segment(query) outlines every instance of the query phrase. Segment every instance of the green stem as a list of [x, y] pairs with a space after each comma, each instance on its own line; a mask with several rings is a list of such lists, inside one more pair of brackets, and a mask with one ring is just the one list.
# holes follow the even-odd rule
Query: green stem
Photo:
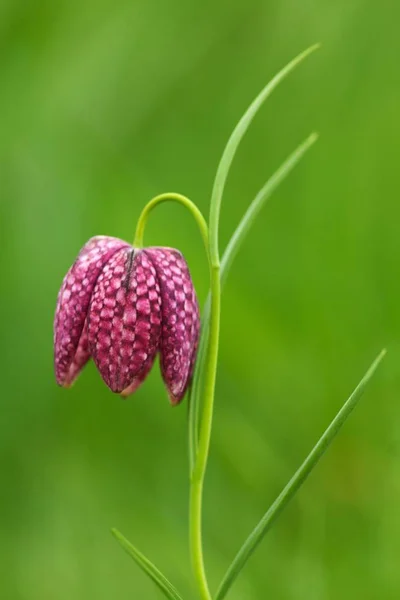
[[[160, 204], [167, 201], [174, 201], [183, 205], [191, 212], [199, 227], [207, 254], [210, 270], [210, 286], [211, 290], [209, 331], [207, 335], [209, 342], [207, 348], [207, 368], [205, 378], [205, 395], [203, 416], [197, 456], [191, 456], [191, 461], [195, 466], [191, 475], [190, 488], [190, 513], [189, 518], [190, 540], [190, 550], [194, 574], [200, 594], [201, 600], [212, 600], [206, 577], [204, 564], [202, 538], [202, 504], [203, 486], [208, 456], [211, 432], [213, 411], [214, 391], [217, 365], [220, 311], [220, 271], [219, 260], [211, 260], [210, 254], [208, 226], [202, 214], [195, 204], [183, 195], [175, 193], [164, 193], [154, 198], [146, 205], [141, 214], [138, 221], [135, 235], [134, 246], [139, 248], [143, 246], [144, 230], [150, 213]], [[193, 448], [193, 442], [189, 446]]]
[[[218, 243], [219, 209], [225, 182], [218, 182], [218, 173], [213, 189], [210, 207], [209, 230], [209, 256], [211, 273], [210, 282], [210, 318], [208, 331], [203, 330], [202, 335], [207, 340], [205, 366], [204, 396], [198, 446], [191, 478], [190, 503], [190, 534], [191, 552], [193, 567], [202, 600], [212, 600], [205, 571], [202, 537], [202, 502], [204, 482], [209, 453], [212, 426], [219, 343], [220, 316], [221, 304], [221, 290], [220, 263]], [[223, 163], [226, 150], [221, 158]]]
[[177, 202], [187, 208], [191, 212], [197, 223], [206, 249], [207, 256], [209, 257], [208, 226], [201, 212], [193, 202], [186, 197], [177, 193], [172, 192], [168, 193], [164, 193], [157, 196], [147, 203], [139, 217], [135, 233], [134, 246], [140, 249], [143, 245], [144, 230], [149, 216], [156, 206], [162, 203], [169, 201]]
[[204, 481], [208, 458], [212, 426], [215, 384], [217, 368], [220, 314], [220, 267], [218, 263], [211, 265], [211, 306], [210, 325], [207, 351], [203, 409], [198, 450], [195, 465], [191, 479], [190, 500], [190, 535], [191, 553], [194, 572], [199, 588], [202, 600], [212, 600], [208, 585], [205, 570], [203, 553], [202, 532], [202, 501]]

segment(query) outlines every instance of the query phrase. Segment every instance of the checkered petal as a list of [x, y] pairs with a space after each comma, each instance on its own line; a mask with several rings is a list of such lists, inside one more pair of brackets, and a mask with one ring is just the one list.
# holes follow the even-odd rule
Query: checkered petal
[[153, 363], [159, 346], [161, 330], [161, 306], [160, 290], [156, 275], [156, 270], [144, 251], [128, 247], [117, 251], [107, 263], [98, 278], [91, 299], [88, 317], [88, 331], [89, 349], [97, 367], [105, 382], [113, 392], [119, 392], [126, 396], [133, 392], [145, 378]]
[[72, 383], [90, 357], [84, 329], [90, 301], [97, 279], [108, 260], [121, 248], [128, 246], [124, 241], [115, 238], [104, 236], [97, 236], [89, 240], [82, 249], [73, 265], [65, 277], [58, 296], [54, 325], [54, 356], [56, 380], [59, 385], [68, 386]]
[[161, 293], [161, 305], [162, 325], [160, 345], [160, 362], [162, 375], [172, 404], [178, 404], [183, 398], [187, 389], [193, 370], [196, 357], [200, 327], [199, 311], [197, 298], [187, 264], [181, 253], [176, 249], [158, 247], [144, 249], [143, 251], [152, 262], [156, 271]]
[[87, 326], [86, 321], [72, 362], [69, 368], [63, 384], [64, 387], [70, 387], [78, 376], [83, 368], [90, 359], [90, 353], [88, 345]]

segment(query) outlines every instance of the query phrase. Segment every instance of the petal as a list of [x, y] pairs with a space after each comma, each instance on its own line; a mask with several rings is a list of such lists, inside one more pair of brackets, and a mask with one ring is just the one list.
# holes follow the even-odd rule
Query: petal
[[126, 398], [134, 393], [139, 388], [146, 378], [152, 367], [156, 356], [156, 352], [150, 361], [149, 359], [147, 366], [143, 369], [141, 373], [134, 377], [130, 385], [120, 392], [121, 396], [124, 398]]
[[64, 381], [64, 387], [70, 387], [78, 376], [83, 368], [90, 359], [90, 353], [88, 343], [87, 329], [87, 325], [85, 323], [78, 345], [75, 355], [72, 362], [70, 366], [66, 377]]
[[162, 329], [160, 346], [161, 360], [161, 370], [172, 404], [178, 404], [182, 399], [188, 386], [193, 370], [196, 357], [199, 335], [200, 325], [198, 301], [187, 264], [181, 253], [176, 250], [168, 248], [148, 248], [144, 251], [155, 265], [161, 292]]
[[111, 390], [127, 395], [136, 389], [148, 372], [152, 365], [159, 346], [161, 327], [160, 291], [153, 265], [142, 251], [136, 251], [132, 248], [124, 248], [116, 253], [107, 264], [97, 280], [90, 305], [88, 319], [88, 335], [90, 352], [104, 380]]
[[[114, 237], [98, 236], [89, 240], [81, 250], [75, 262], [65, 277], [58, 296], [54, 325], [54, 349], [56, 378], [59, 385], [68, 385], [72, 382], [69, 372], [78, 348], [85, 322], [92, 293], [98, 277], [105, 264], [116, 251], [122, 247], [130, 247], [127, 243]], [[79, 369], [72, 375], [75, 377], [86, 361], [78, 360], [72, 370]]]
[[194, 309], [192, 329], [192, 337], [194, 340], [193, 349], [191, 359], [189, 374], [189, 384], [193, 375], [196, 362], [200, 335], [201, 326], [200, 315], [200, 311], [198, 302], [195, 290], [193, 289], [193, 296], [192, 300], [194, 304]]

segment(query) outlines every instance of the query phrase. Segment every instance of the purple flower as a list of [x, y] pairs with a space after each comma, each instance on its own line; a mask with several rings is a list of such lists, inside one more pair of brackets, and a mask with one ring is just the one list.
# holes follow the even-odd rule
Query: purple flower
[[159, 351], [161, 371], [172, 404], [180, 403], [185, 393], [192, 375], [196, 357], [200, 326], [198, 302], [187, 264], [180, 252], [172, 248], [152, 247], [138, 250], [120, 239], [98, 235], [87, 242], [65, 277], [58, 298], [54, 326], [55, 373], [58, 384], [67, 387], [72, 384], [88, 360], [92, 357], [104, 381], [112, 391], [127, 396], [135, 391], [148, 374]]

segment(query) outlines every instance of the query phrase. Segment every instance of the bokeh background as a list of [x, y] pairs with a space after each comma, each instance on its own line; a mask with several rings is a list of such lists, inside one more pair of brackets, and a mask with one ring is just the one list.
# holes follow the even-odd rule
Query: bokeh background
[[[191, 197], [206, 214], [215, 170], [225, 142], [248, 103], [275, 72], [308, 45], [320, 40], [324, 47], [284, 82], [258, 115], [238, 154], [226, 189], [221, 222], [222, 247], [256, 192], [284, 158], [314, 129], [322, 137], [265, 208], [236, 261], [224, 290], [221, 344], [214, 433], [205, 496], [205, 548], [211, 584], [214, 589], [239, 546], [294, 471], [381, 348], [387, 345], [388, 357], [344, 431], [255, 554], [230, 594], [229, 599], [319, 600], [392, 599], [400, 598], [400, 358], [399, 217], [400, 86], [398, 25], [400, 6], [395, 2], [356, 0], [186, 1], [180, 0], [64, 0], [58, 1], [1, 0], [0, 7], [0, 222], [1, 229], [0, 412], [0, 597], [5, 600], [61, 600], [158, 599], [159, 593], [116, 544], [108, 530], [115, 525], [161, 567], [187, 598], [193, 598], [187, 540], [187, 494], [186, 406], [170, 409], [157, 368], [134, 398], [124, 402], [107, 390], [91, 363], [70, 392], [56, 387], [52, 369], [52, 319], [61, 278], [88, 237], [101, 233], [132, 239], [138, 213], [149, 198], [164, 191], [179, 191]], [[154, 214], [147, 230], [147, 243], [178, 246], [188, 258], [202, 302], [208, 290], [207, 268], [196, 226], [182, 208], [171, 205]]]

